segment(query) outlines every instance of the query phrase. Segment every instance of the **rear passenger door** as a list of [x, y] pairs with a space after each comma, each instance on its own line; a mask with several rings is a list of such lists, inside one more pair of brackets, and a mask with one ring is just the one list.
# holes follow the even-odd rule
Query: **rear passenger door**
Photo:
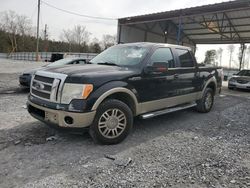
[[177, 95], [189, 95], [187, 94], [195, 93], [197, 90], [197, 83], [198, 75], [195, 58], [194, 57], [191, 52], [187, 49], [174, 48], [174, 52], [177, 58], [176, 67], [176, 77], [178, 81], [177, 86]]

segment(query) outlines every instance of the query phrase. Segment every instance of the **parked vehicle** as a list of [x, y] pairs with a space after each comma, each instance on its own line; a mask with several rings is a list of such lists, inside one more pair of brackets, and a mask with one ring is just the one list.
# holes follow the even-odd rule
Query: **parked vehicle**
[[64, 58], [64, 54], [60, 53], [52, 53], [51, 55], [50, 62], [54, 62], [60, 60]]
[[229, 79], [228, 86], [229, 89], [239, 88], [240, 89], [250, 89], [250, 70], [241, 70], [241, 71], [234, 75]]
[[30, 114], [37, 119], [44, 122], [49, 125], [67, 128], [87, 128], [91, 136], [96, 142], [104, 144], [115, 144], [120, 142], [126, 138], [132, 128], [133, 122], [133, 117], [138, 116], [145, 119], [171, 112], [188, 108], [195, 107], [200, 112], [209, 112], [213, 106], [215, 94], [221, 90], [222, 82], [222, 69], [211, 67], [198, 67], [194, 56], [188, 47], [166, 44], [144, 43], [131, 43], [129, 44], [122, 44], [111, 47], [95, 57], [87, 65], [81, 66], [71, 66], [49, 67], [42, 71], [37, 71], [33, 77], [31, 93], [28, 98], [27, 107]]
[[85, 64], [86, 62], [86, 60], [81, 58], [64, 58], [66, 59], [61, 59], [59, 60], [42, 67], [30, 70], [28, 70], [22, 73], [19, 77], [19, 81], [20, 85], [26, 87], [30, 87], [31, 78], [34, 73], [39, 70], [45, 69], [47, 67], [51, 67], [64, 65], [75, 64]]

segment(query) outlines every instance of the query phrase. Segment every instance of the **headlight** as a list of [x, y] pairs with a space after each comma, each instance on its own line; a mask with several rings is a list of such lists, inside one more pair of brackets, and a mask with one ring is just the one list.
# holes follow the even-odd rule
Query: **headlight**
[[72, 99], [86, 99], [93, 90], [93, 85], [91, 84], [77, 84], [65, 83], [63, 89], [62, 94], [61, 103], [65, 104], [69, 104], [70, 103]]

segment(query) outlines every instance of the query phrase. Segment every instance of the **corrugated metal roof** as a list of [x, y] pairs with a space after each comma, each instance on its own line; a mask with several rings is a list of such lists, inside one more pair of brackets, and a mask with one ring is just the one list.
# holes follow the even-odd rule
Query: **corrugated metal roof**
[[119, 19], [119, 25], [130, 25], [132, 28], [134, 24], [138, 27], [144, 27], [143, 25], [155, 22], [160, 23], [164, 23], [168, 21], [175, 24], [177, 28], [179, 26], [179, 22], [181, 19], [181, 27], [182, 33], [190, 39], [197, 44], [203, 43], [204, 44], [211, 44], [234, 43], [250, 43], [250, 0], [239, 0], [237, 1], [232, 1], [208, 5], [176, 10], [156, 13], [124, 18]]

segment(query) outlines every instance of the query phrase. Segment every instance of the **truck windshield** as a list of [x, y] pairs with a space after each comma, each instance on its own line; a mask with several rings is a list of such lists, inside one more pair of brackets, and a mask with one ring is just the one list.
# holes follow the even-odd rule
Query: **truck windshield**
[[118, 45], [109, 48], [98, 55], [90, 61], [90, 63], [97, 64], [102, 64], [114, 66], [133, 66], [139, 64], [145, 56], [147, 52], [148, 49], [146, 47], [136, 46]]
[[240, 71], [237, 75], [242, 76], [250, 76], [250, 70], [244, 70]]

